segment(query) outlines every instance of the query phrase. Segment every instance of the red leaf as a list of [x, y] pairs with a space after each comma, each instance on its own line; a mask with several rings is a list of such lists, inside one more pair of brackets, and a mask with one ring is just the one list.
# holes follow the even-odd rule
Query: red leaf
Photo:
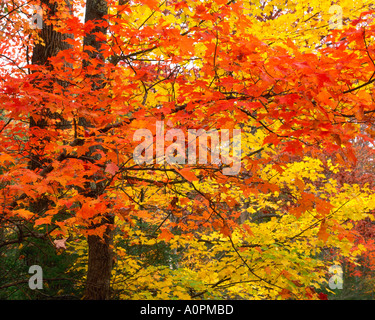
[[320, 292], [318, 296], [319, 299], [322, 300], [328, 300], [328, 295], [321, 292]]

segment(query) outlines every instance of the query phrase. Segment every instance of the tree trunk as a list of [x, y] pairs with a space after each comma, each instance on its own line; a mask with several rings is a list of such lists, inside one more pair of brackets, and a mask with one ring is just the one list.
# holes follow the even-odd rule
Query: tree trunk
[[[112, 231], [113, 217], [105, 216], [101, 225], [106, 224], [107, 226], [103, 239], [95, 235], [88, 235], [88, 249], [89, 253], [87, 277], [84, 299], [91, 300], [106, 300], [110, 299], [110, 285], [112, 265], [112, 251], [111, 247], [113, 236]], [[90, 58], [102, 61], [96, 66], [99, 68], [104, 65], [104, 58], [100, 50], [103, 40], [98, 40], [95, 33], [106, 35], [107, 27], [96, 27], [84, 37], [84, 49], [88, 45], [96, 49], [96, 53], [88, 49], [87, 53]], [[107, 0], [87, 0], [86, 5], [85, 22], [91, 21], [99, 23], [105, 22], [104, 16], [108, 14]], [[86, 76], [91, 79], [91, 86], [93, 90], [100, 90], [103, 86], [103, 77], [99, 74]], [[84, 119], [80, 119], [82, 126], [90, 126], [90, 124]], [[82, 62], [84, 68], [90, 65], [90, 60]], [[94, 197], [99, 195], [91, 194]], [[100, 226], [99, 224], [92, 227]]]
[[[88, 247], [89, 255], [86, 287], [84, 297], [86, 299], [106, 300], [110, 298], [110, 284], [112, 265], [112, 249], [111, 251], [113, 217], [107, 216], [103, 218], [101, 225], [91, 226], [94, 228], [104, 224], [108, 225], [102, 239], [95, 235], [88, 236]], [[35, 111], [30, 117], [30, 123], [29, 123], [31, 135], [29, 168], [32, 170], [40, 169], [53, 160], [44, 158], [43, 145], [43, 141], [39, 141], [31, 142], [36, 138], [32, 134], [32, 129], [35, 128], [47, 129], [51, 119], [59, 119], [60, 130], [71, 126], [60, 114], [53, 114], [44, 106], [49, 103], [47, 102], [35, 107]], [[47, 67], [52, 72], [54, 67], [49, 63], [48, 59], [57, 55], [61, 50], [68, 49], [70, 45], [63, 40], [73, 36], [57, 32], [53, 29], [53, 25], [43, 23], [42, 29], [38, 32], [43, 42], [35, 45], [31, 63]], [[97, 69], [104, 65], [104, 59], [100, 49], [103, 40], [98, 40], [95, 33], [100, 33], [104, 35], [107, 31], [106, 27], [96, 27], [84, 37], [84, 46], [88, 45], [96, 49], [97, 53], [87, 49], [89, 59], [83, 62], [83, 68], [90, 66], [90, 59], [99, 59], [102, 63], [97, 65]], [[87, 0], [86, 7], [85, 22], [91, 21], [100, 23], [104, 21], [104, 17], [107, 13], [108, 9], [106, 0]], [[56, 1], [48, 0], [42, 0], [41, 4], [47, 5], [48, 11], [44, 13], [45, 21], [55, 16], [59, 9], [61, 10]], [[87, 78], [91, 80], [91, 85], [93, 90], [100, 90], [103, 86], [103, 75], [87, 75]], [[40, 199], [30, 206], [32, 211], [37, 212], [47, 209], [49, 203], [42, 199]], [[99, 195], [92, 191], [88, 182], [86, 189], [80, 192], [87, 197], [91, 197], [95, 198]], [[90, 124], [85, 118], [80, 118], [78, 124], [88, 128]], [[53, 79], [51, 83], [44, 85], [43, 90], [49, 91], [53, 90]], [[67, 0], [66, 3], [68, 7], [64, 9], [71, 11], [71, 4]], [[56, 80], [61, 85], [65, 87], [67, 85]], [[36, 86], [39, 81], [35, 81]]]
[[[63, 34], [55, 30], [52, 24], [45, 23], [45, 21], [55, 17], [58, 11], [61, 10], [72, 14], [72, 7], [70, 1], [65, 1], [66, 6], [62, 7], [59, 7], [56, 1], [48, 0], [42, 0], [40, 5], [45, 5], [48, 9], [44, 14], [46, 19], [43, 20], [42, 28], [39, 32], [39, 36], [42, 41], [34, 45], [32, 57], [32, 64], [48, 67], [46, 68], [52, 72], [53, 72], [53, 65], [50, 64], [49, 59], [57, 55], [60, 51], [68, 49], [72, 47], [64, 40], [74, 37], [70, 34]], [[29, 124], [31, 135], [31, 140], [35, 138], [32, 134], [32, 129], [35, 127], [43, 129], [48, 128], [50, 119], [60, 119], [60, 124], [55, 127], [58, 129], [63, 129], [69, 126], [69, 124], [64, 118], [64, 117], [56, 113], [52, 114], [44, 105], [40, 106], [37, 106], [29, 119]], [[43, 159], [43, 141], [39, 141], [35, 144], [31, 143], [30, 148], [30, 154], [29, 169], [33, 170], [42, 168], [46, 159]], [[52, 80], [48, 85], [44, 85], [41, 89], [50, 92], [54, 89]], [[55, 82], [66, 88], [67, 84], [57, 80]], [[38, 83], [37, 79], [34, 82], [35, 87]], [[69, 67], [69, 64], [65, 64], [65, 67]]]
[[[55, 18], [58, 12], [67, 12], [72, 14], [72, 8], [70, 0], [65, 2], [65, 5], [59, 4], [55, 1], [49, 0], [41, 0], [41, 4], [48, 9], [44, 13], [44, 17], [42, 27], [39, 31], [39, 36], [42, 41], [35, 44], [32, 56], [32, 64], [46, 67], [53, 76], [54, 66], [49, 62], [49, 58], [55, 57], [60, 51], [68, 49], [72, 47], [64, 40], [74, 37], [70, 34], [63, 34], [55, 30], [52, 24], [47, 23], [51, 18]], [[34, 130], [40, 129], [44, 130], [51, 127], [51, 119], [59, 119], [60, 123], [55, 125], [55, 129], [63, 130], [69, 126], [69, 122], [65, 120], [63, 116], [57, 113], [53, 113], [47, 108], [48, 102], [44, 100], [39, 105], [35, 105], [35, 107], [29, 118], [30, 137], [29, 144], [29, 159], [28, 168], [31, 170], [41, 170], [47, 165], [52, 162], [52, 159], [48, 159], [44, 152], [44, 146], [49, 140], [48, 135], [43, 138], [38, 138], [33, 134]], [[34, 201], [30, 201], [29, 208], [32, 212], [40, 213], [48, 209], [49, 201], [42, 197]], [[40, 85], [38, 78], [33, 81], [33, 85], [39, 89], [52, 93], [54, 82], [66, 88], [67, 84], [57, 80], [52, 80], [47, 84]], [[71, 66], [65, 62], [64, 67], [67, 68]]]
[[110, 299], [110, 285], [112, 266], [112, 260], [113, 256], [111, 247], [113, 236], [111, 230], [111, 225], [114, 221], [110, 221], [106, 231], [103, 236], [103, 239], [95, 235], [88, 236], [88, 245], [89, 251], [88, 268], [86, 286], [84, 298], [87, 300], [106, 300]]

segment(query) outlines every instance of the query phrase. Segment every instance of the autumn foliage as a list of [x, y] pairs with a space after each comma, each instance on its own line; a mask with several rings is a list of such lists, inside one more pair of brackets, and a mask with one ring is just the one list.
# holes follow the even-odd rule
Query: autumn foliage
[[[334, 299], [340, 291], [329, 289], [330, 265], [343, 265], [345, 277], [366, 277], [366, 292], [373, 290], [375, 258], [373, 143], [375, 136], [373, 121], [375, 109], [375, 12], [371, 1], [342, 1], [342, 28], [332, 28], [330, 6], [319, 1], [231, 1], [225, 0], [181, 1], [138, 0], [134, 1], [56, 0], [28, 1], [18, 0], [2, 4], [0, 58], [0, 118], [0, 256], [9, 275], [0, 281], [0, 292], [14, 287], [15, 276], [27, 279], [27, 265], [44, 263], [39, 252], [22, 250], [36, 246], [47, 248], [49, 260], [58, 259], [65, 268], [45, 281], [49, 287], [59, 282], [58, 290], [50, 291], [53, 297], [121, 299]], [[221, 145], [215, 145], [212, 137], [207, 139], [207, 163], [188, 161], [189, 129], [220, 132]], [[152, 162], [137, 163], [133, 152], [146, 138], [134, 139], [141, 128], [150, 132]], [[241, 170], [232, 175], [223, 170], [235, 166], [235, 129], [240, 129]], [[32, 4], [43, 9], [43, 29], [31, 28]], [[164, 162], [165, 154], [178, 155], [177, 140], [183, 147], [183, 163]], [[205, 153], [201, 138], [197, 138], [196, 158]], [[212, 161], [214, 151], [220, 152], [220, 162]], [[161, 122], [163, 126], [162, 145], [157, 129]], [[17, 269], [9, 266], [12, 259], [17, 259]], [[227, 146], [223, 141], [224, 132], [229, 132]]]

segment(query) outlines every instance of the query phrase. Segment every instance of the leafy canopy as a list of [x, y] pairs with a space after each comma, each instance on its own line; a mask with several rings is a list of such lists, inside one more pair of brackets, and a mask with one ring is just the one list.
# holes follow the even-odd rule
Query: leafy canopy
[[[375, 31], [371, 1], [341, 1], [343, 24], [342, 29], [330, 29], [329, 1], [200, 1], [157, 0], [109, 1], [107, 20], [83, 22], [80, 16], [85, 1], [72, 1], [72, 13], [64, 7], [64, 1], [55, 1], [59, 9], [54, 17], [49, 17], [46, 5], [43, 23], [66, 35], [67, 48], [60, 51], [45, 64], [31, 64], [29, 54], [32, 45], [43, 44], [37, 29], [31, 29], [28, 20], [17, 7], [29, 8], [35, 2], [16, 1], [2, 5], [6, 10], [0, 21], [2, 26], [0, 53], [2, 58], [0, 102], [2, 106], [1, 135], [1, 223], [8, 236], [18, 240], [15, 225], [30, 225], [34, 233], [43, 234], [50, 242], [68, 239], [66, 246], [81, 257], [71, 267], [72, 271], [86, 270], [87, 256], [86, 236], [93, 235], [103, 237], [107, 226], [105, 217], [112, 216], [114, 263], [111, 282], [114, 296], [121, 299], [264, 298], [319, 298], [314, 289], [327, 288], [329, 265], [341, 263], [343, 257], [355, 264], [366, 249], [354, 243], [356, 221], [373, 218], [375, 203], [373, 188], [364, 182], [339, 183], [336, 176], [341, 172], [351, 172], [360, 165], [353, 144], [358, 138], [371, 144], [375, 135], [371, 129], [374, 109]], [[149, 129], [155, 138], [157, 121], [163, 121], [164, 130], [181, 129], [187, 140], [189, 129], [241, 130], [241, 171], [233, 176], [222, 174], [223, 163], [169, 164], [165, 163], [137, 164], [132, 154], [139, 142], [133, 140], [137, 129]], [[107, 28], [105, 36], [99, 33], [101, 49], [83, 45], [83, 37], [97, 26]], [[327, 256], [327, 249], [335, 249], [336, 256]], [[30, 117], [40, 126], [29, 126]], [[165, 148], [171, 145], [173, 141], [165, 141]], [[39, 164], [30, 168], [30, 160]], [[36, 206], [42, 199], [45, 207]]]

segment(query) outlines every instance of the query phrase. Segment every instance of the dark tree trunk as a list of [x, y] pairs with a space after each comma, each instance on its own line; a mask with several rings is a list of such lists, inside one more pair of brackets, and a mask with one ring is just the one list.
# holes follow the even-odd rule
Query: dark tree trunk
[[[48, 0], [41, 0], [41, 5], [45, 5], [47, 9], [44, 13], [44, 17], [42, 27], [39, 31], [39, 36], [42, 41], [34, 45], [31, 64], [43, 66], [53, 73], [54, 66], [50, 63], [49, 58], [55, 57], [60, 51], [68, 49], [72, 47], [64, 40], [74, 37], [70, 34], [63, 34], [55, 30], [52, 24], [46, 23], [46, 21], [54, 18], [59, 11], [68, 12], [72, 15], [72, 7], [70, 1], [66, 1], [64, 6], [56, 4], [56, 1]], [[29, 144], [29, 159], [28, 168], [32, 170], [40, 170], [53, 161], [45, 156], [43, 148], [44, 144], [50, 139], [47, 137], [37, 139], [33, 134], [34, 128], [45, 129], [51, 126], [51, 119], [59, 119], [60, 121], [58, 125], [55, 124], [55, 128], [62, 130], [69, 127], [69, 122], [65, 120], [63, 116], [57, 113], [53, 113], [47, 108], [48, 101], [43, 101], [38, 105], [36, 105], [34, 110], [29, 117], [30, 139]], [[48, 209], [49, 201], [43, 198], [30, 202], [30, 211], [40, 213]], [[38, 79], [34, 79], [33, 85], [39, 89], [48, 92], [52, 92], [54, 82], [66, 88], [67, 84], [57, 80], [52, 80], [47, 84], [40, 85]], [[67, 63], [63, 67], [70, 67]]]
[[41, 4], [47, 6], [49, 11], [46, 12], [47, 19], [44, 19], [42, 27], [39, 32], [39, 35], [43, 41], [42, 43], [38, 43], [34, 46], [32, 58], [32, 64], [43, 65], [52, 67], [49, 62], [48, 59], [57, 55], [61, 51], [67, 49], [71, 47], [68, 43], [64, 41], [68, 38], [72, 38], [72, 35], [68, 34], [63, 34], [54, 30], [53, 25], [51, 24], [45, 23], [45, 20], [52, 18], [57, 14], [58, 10], [68, 10], [72, 14], [70, 1], [65, 1], [66, 7], [64, 8], [58, 7], [56, 1], [48, 0], [41, 0]]
[[[68, 49], [72, 47], [64, 40], [74, 37], [70, 34], [63, 34], [54, 30], [53, 24], [45, 23], [45, 21], [55, 17], [58, 11], [61, 10], [72, 14], [72, 9], [70, 1], [65, 1], [65, 7], [59, 7], [56, 1], [48, 0], [42, 0], [40, 5], [45, 5], [49, 9], [44, 13], [45, 17], [42, 27], [39, 31], [39, 36], [42, 41], [34, 45], [32, 57], [32, 64], [44, 66], [52, 72], [54, 68], [50, 63], [49, 59], [56, 56], [60, 51]], [[68, 128], [69, 124], [64, 118], [64, 117], [56, 113], [52, 113], [43, 104], [40, 106], [36, 106], [34, 114], [31, 114], [29, 121], [30, 130], [35, 127], [43, 129], [48, 127], [51, 119], [60, 119], [60, 124], [55, 126], [58, 129]], [[36, 144], [31, 144], [30, 149], [30, 156], [29, 169], [33, 170], [42, 168], [46, 159], [43, 159], [43, 140]], [[41, 89], [50, 92], [53, 90], [53, 79], [49, 84], [45, 84]], [[57, 80], [55, 82], [66, 88], [67, 84]], [[36, 78], [34, 85], [38, 85], [38, 81]], [[65, 63], [65, 67], [69, 67], [69, 64]]]
[[103, 236], [103, 239], [95, 235], [88, 236], [88, 244], [89, 252], [88, 267], [86, 287], [84, 299], [88, 300], [106, 300], [110, 299], [110, 285], [112, 266], [112, 258], [113, 256], [111, 247], [113, 236], [111, 230], [112, 219], [109, 219], [106, 231]]
[[[84, 298], [88, 300], [106, 300], [110, 299], [110, 285], [112, 265], [112, 252], [111, 245], [113, 236], [111, 231], [113, 223], [113, 217], [105, 216], [101, 225], [106, 224], [107, 226], [103, 239], [95, 235], [88, 235], [88, 245], [89, 255], [86, 288]], [[88, 56], [92, 59], [100, 60], [102, 62], [97, 65], [99, 69], [104, 63], [104, 59], [100, 49], [103, 40], [98, 40], [95, 33], [106, 35], [107, 27], [97, 27], [84, 37], [84, 49], [88, 45], [96, 49], [96, 52], [91, 51], [87, 51]], [[90, 21], [101, 23], [105, 21], [104, 16], [108, 14], [107, 0], [87, 0], [86, 7], [85, 22]], [[86, 75], [91, 81], [91, 86], [93, 90], [100, 90], [103, 86], [103, 78], [99, 75]], [[85, 126], [91, 126], [85, 119], [80, 119], [81, 124]], [[84, 68], [90, 65], [90, 61], [83, 61]], [[99, 226], [95, 224], [94, 228]], [[99, 196], [95, 194], [91, 196]]]

